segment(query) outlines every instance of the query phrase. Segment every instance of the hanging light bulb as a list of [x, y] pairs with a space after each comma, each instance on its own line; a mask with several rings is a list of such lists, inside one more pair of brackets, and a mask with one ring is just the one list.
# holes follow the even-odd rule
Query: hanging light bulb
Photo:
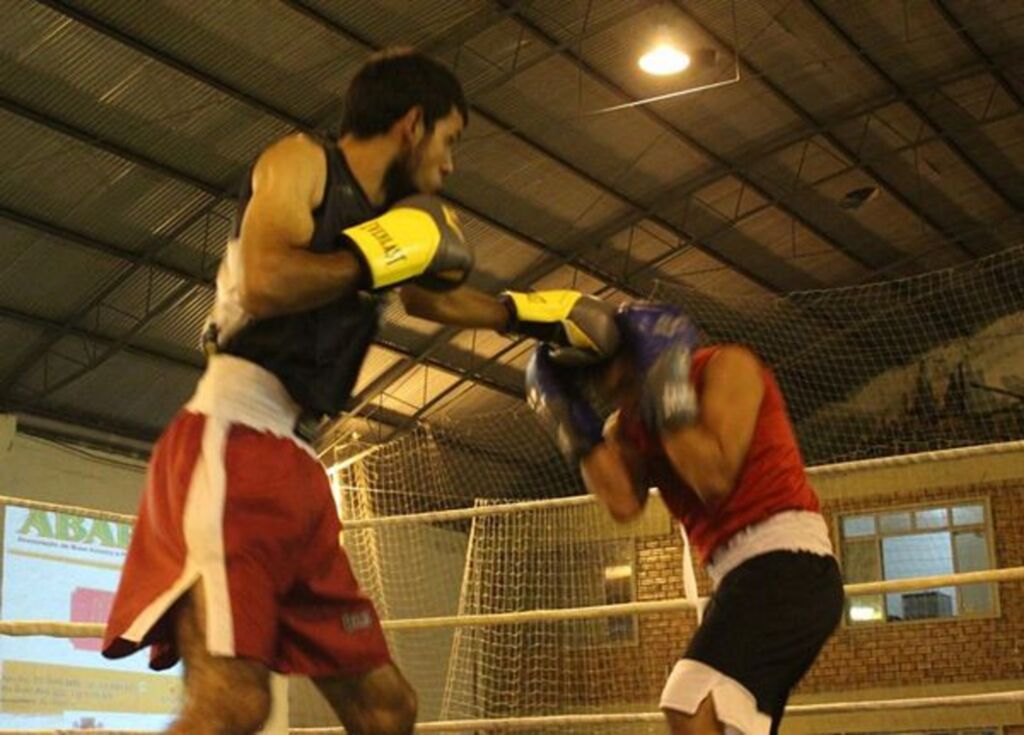
[[640, 57], [638, 64], [643, 71], [656, 76], [665, 76], [681, 72], [690, 66], [690, 56], [667, 41], [656, 45]]

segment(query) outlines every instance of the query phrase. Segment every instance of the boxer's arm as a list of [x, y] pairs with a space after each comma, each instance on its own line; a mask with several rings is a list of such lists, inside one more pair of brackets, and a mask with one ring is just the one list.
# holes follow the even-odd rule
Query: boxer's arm
[[305, 135], [297, 134], [283, 139], [270, 146], [259, 158], [252, 173], [252, 195], [243, 216], [240, 233], [242, 272], [240, 293], [243, 308], [257, 319], [311, 309], [323, 305], [356, 288], [361, 277], [361, 264], [349, 249], [327, 254], [312, 253], [307, 249], [314, 233], [313, 211], [320, 205], [327, 176], [327, 162], [321, 145]]
[[470, 286], [464, 285], [449, 291], [432, 291], [413, 284], [405, 284], [398, 290], [405, 310], [409, 315], [445, 324], [467, 328], [491, 329], [497, 331], [503, 330], [508, 320], [508, 310], [502, 301]]
[[531, 293], [507, 291], [496, 298], [466, 285], [442, 293], [408, 283], [399, 290], [406, 312], [413, 316], [459, 327], [491, 329], [500, 333], [528, 336], [556, 347], [555, 360], [560, 361], [576, 358], [600, 360], [612, 356], [619, 348], [620, 334], [615, 321], [615, 307], [596, 298], [573, 290], [545, 290]]
[[618, 432], [617, 411], [606, 424], [603, 442], [595, 447], [579, 464], [587, 490], [604, 505], [617, 522], [627, 522], [638, 516], [645, 506], [649, 495], [642, 460], [638, 452]]
[[761, 363], [748, 349], [737, 346], [725, 346], [710, 359], [704, 373], [703, 387], [699, 395], [699, 419], [691, 425], [663, 432], [661, 437], [666, 454], [675, 470], [709, 507], [714, 507], [731, 493], [743, 467], [753, 436], [764, 391]]

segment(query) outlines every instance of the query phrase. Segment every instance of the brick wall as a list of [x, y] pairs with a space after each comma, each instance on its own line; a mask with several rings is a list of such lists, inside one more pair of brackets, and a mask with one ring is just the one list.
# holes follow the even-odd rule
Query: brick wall
[[[801, 687], [802, 692], [811, 692], [897, 685], [986, 681], [1024, 678], [1024, 582], [998, 585], [999, 616], [990, 618], [921, 621], [842, 627], [829, 643]], [[825, 509], [828, 516], [862, 510], [914, 503], [939, 503], [944, 501], [988, 497], [991, 504], [996, 567], [1010, 567], [1024, 565], [1024, 482], [1004, 482], [998, 484], [916, 491], [908, 495], [896, 493], [828, 502]]]
[[[1024, 583], [999, 584], [999, 616], [993, 618], [921, 621], [851, 626], [843, 624], [827, 645], [799, 690], [805, 693], [896, 685], [902, 686], [1024, 678]], [[1000, 567], [1024, 565], [1024, 481], [964, 487], [925, 490], [825, 501], [823, 510], [832, 528], [834, 515], [862, 510], [983, 497], [990, 499], [994, 530], [995, 564]], [[639, 600], [663, 599], [682, 595], [681, 542], [673, 536], [637, 539], [637, 596]], [[672, 665], [696, 624], [693, 615], [658, 614], [640, 618], [640, 644], [653, 659], [648, 668], [655, 670]], [[710, 588], [706, 576], [698, 572], [698, 583], [703, 595]]]

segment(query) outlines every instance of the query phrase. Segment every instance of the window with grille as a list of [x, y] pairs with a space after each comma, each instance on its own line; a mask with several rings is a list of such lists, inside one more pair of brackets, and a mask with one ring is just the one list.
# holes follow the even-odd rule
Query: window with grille
[[[983, 499], [938, 505], [930, 505], [845, 514], [838, 519], [844, 581], [851, 583], [890, 580], [986, 570], [992, 568], [991, 525], [988, 504]], [[995, 615], [997, 602], [995, 586], [992, 582], [962, 586], [947, 586], [924, 590], [875, 595], [847, 596], [846, 620], [851, 624], [858, 624], [972, 616]]]

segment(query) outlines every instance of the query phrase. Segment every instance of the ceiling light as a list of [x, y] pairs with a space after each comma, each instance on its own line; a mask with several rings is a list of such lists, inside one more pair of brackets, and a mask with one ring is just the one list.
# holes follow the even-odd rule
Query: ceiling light
[[642, 56], [639, 60], [639, 67], [644, 71], [650, 74], [660, 76], [675, 74], [685, 70], [690, 64], [690, 57], [684, 52], [669, 43], [660, 43]]

